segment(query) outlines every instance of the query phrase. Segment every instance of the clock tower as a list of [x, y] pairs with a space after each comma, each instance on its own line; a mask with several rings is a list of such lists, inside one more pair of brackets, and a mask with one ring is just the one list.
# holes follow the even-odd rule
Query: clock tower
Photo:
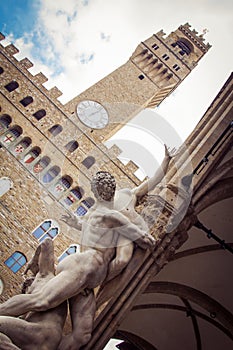
[[65, 108], [70, 115], [73, 122], [88, 136], [98, 143], [104, 142], [136, 115], [145, 108], [153, 108], [160, 104], [185, 78], [197, 64], [202, 57], [209, 49], [210, 45], [204, 43], [203, 34], [200, 35], [186, 23], [167, 36], [162, 30], [143, 42], [139, 44], [127, 62], [97, 83], [66, 104]]

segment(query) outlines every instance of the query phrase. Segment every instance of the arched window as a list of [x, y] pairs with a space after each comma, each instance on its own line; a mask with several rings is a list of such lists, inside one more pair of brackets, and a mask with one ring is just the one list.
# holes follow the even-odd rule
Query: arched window
[[12, 121], [12, 118], [7, 114], [3, 114], [0, 118], [0, 131], [1, 129], [3, 130], [7, 129]]
[[57, 124], [58, 125], [54, 125], [48, 130], [53, 136], [57, 136], [60, 132], [61, 133], [63, 129], [62, 126]]
[[93, 198], [90, 197], [86, 198], [86, 199], [82, 201], [82, 205], [83, 204], [88, 208], [90, 208], [94, 205], [95, 201]]
[[27, 260], [25, 256], [25, 255], [20, 252], [16, 251], [4, 262], [7, 267], [11, 269], [11, 271], [15, 273], [17, 272], [26, 264]]
[[32, 115], [38, 120], [38, 121], [44, 117], [45, 117], [46, 113], [47, 112], [43, 109], [39, 110]]
[[81, 205], [76, 209], [75, 214], [79, 216], [83, 216], [87, 213], [87, 209], [83, 206]]
[[30, 96], [28, 96], [26, 97], [21, 100], [20, 101], [21, 104], [25, 107], [32, 103], [33, 102], [33, 98]]
[[27, 153], [24, 158], [23, 161], [25, 164], [29, 164], [33, 162], [39, 155], [41, 153], [41, 149], [38, 147], [34, 147], [30, 150], [31, 151]]
[[64, 251], [58, 258], [58, 262], [59, 262], [68, 256], [75, 253], [80, 252], [80, 246], [77, 244], [72, 244], [74, 245], [70, 245], [69, 248]]
[[64, 176], [60, 179], [59, 180], [55, 185], [54, 187], [54, 191], [56, 195], [61, 193], [65, 191], [71, 187], [73, 181], [71, 177], [66, 175], [67, 176]]
[[11, 92], [13, 91], [19, 87], [19, 85], [16, 81], [12, 81], [6, 85], [5, 84], [5, 88], [9, 91], [7, 92]]
[[37, 227], [32, 233], [33, 236], [41, 242], [46, 238], [50, 238], [53, 239], [57, 236], [59, 232], [59, 228], [58, 224], [54, 221], [50, 220], [46, 220]]
[[65, 205], [66, 203], [69, 207], [71, 205], [78, 200], [80, 200], [82, 197], [84, 193], [84, 191], [81, 187], [77, 187], [73, 189], [68, 193], [67, 197], [64, 199]]
[[194, 51], [194, 48], [191, 42], [188, 40], [184, 38], [181, 38], [174, 43], [171, 45], [174, 47], [178, 46], [178, 47], [182, 50], [178, 52], [182, 55], [186, 54], [189, 55]]
[[19, 154], [25, 151], [26, 148], [29, 147], [29, 146], [31, 143], [32, 142], [30, 138], [26, 137], [24, 138], [15, 146], [14, 151], [17, 154]]
[[95, 158], [91, 156], [89, 156], [83, 160], [82, 163], [88, 170], [95, 162]]
[[11, 179], [7, 177], [1, 177], [0, 180], [0, 197], [4, 195], [6, 193], [13, 187], [13, 183]]
[[3, 143], [7, 146], [8, 146], [18, 138], [22, 133], [22, 128], [18, 126], [13, 126], [15, 127], [10, 128], [7, 132], [3, 137]]
[[43, 182], [46, 183], [50, 183], [60, 172], [60, 168], [58, 166], [54, 166], [48, 170], [43, 177]]
[[0, 67], [0, 73], [1, 75], [4, 71], [2, 67]]
[[49, 157], [45, 156], [43, 157], [39, 160], [40, 161], [36, 163], [33, 168], [33, 172], [37, 174], [41, 172], [49, 165], [50, 161], [51, 161]]
[[71, 153], [75, 151], [79, 146], [78, 142], [73, 140], [74, 141], [71, 141], [65, 145], [66, 150], [70, 152]]

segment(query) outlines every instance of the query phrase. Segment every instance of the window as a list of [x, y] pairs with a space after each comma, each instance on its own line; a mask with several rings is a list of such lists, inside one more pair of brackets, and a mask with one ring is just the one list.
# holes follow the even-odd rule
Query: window
[[75, 214], [79, 216], [83, 216], [87, 213], [87, 209], [85, 209], [81, 204], [77, 209], [75, 213]]
[[173, 68], [177, 71], [181, 68], [176, 64], [172, 66], [174, 67]]
[[66, 150], [70, 152], [71, 153], [75, 151], [79, 146], [78, 142], [76, 141], [71, 141], [65, 145]]
[[55, 221], [50, 220], [46, 220], [37, 227], [32, 233], [33, 236], [41, 242], [46, 238], [50, 238], [53, 239], [58, 235], [59, 231], [59, 227]]
[[0, 197], [4, 195], [6, 193], [13, 187], [13, 183], [11, 179], [7, 177], [1, 177], [0, 180]]
[[9, 127], [10, 123], [12, 122], [12, 118], [7, 114], [3, 114], [0, 118], [0, 130], [3, 129], [3, 130]]
[[50, 159], [49, 157], [45, 156], [43, 157], [39, 160], [40, 161], [36, 163], [33, 168], [33, 172], [37, 174], [38, 173], [42, 172], [49, 164], [51, 160]]
[[31, 143], [32, 142], [30, 138], [26, 137], [24, 138], [19, 142], [21, 143], [18, 143], [14, 149], [14, 152], [17, 154], [19, 154], [25, 151], [26, 148], [29, 147], [29, 146]]
[[0, 73], [1, 75], [4, 71], [2, 67], [0, 67]]
[[57, 136], [60, 132], [62, 132], [63, 129], [62, 126], [57, 124], [58, 125], [54, 125], [48, 130], [53, 136]]
[[88, 208], [90, 208], [94, 205], [95, 201], [93, 198], [89, 197], [88, 198], [82, 201], [82, 205], [83, 204]]
[[31, 149], [31, 151], [26, 154], [23, 160], [23, 161], [25, 164], [29, 164], [33, 162], [39, 155], [41, 153], [41, 149], [39, 147], [35, 147]]
[[25, 97], [24, 99], [20, 100], [20, 103], [25, 107], [32, 103], [33, 102], [33, 98], [30, 96]]
[[65, 191], [71, 187], [73, 181], [71, 177], [69, 176], [65, 176], [63, 177], [55, 184], [54, 189], [55, 194], [57, 195]]
[[141, 74], [141, 75], [138, 76], [139, 79], [142, 80], [146, 77], [145, 76]]
[[43, 177], [43, 182], [46, 183], [50, 183], [60, 172], [60, 168], [58, 166], [54, 166], [48, 170]]
[[38, 121], [43, 118], [46, 114], [46, 111], [43, 109], [42, 109], [38, 111], [33, 114], [33, 115]]
[[165, 53], [162, 57], [163, 59], [167, 61], [169, 58], [170, 57], [166, 54]]
[[14, 141], [22, 134], [22, 130], [19, 126], [15, 126], [15, 127], [10, 128], [8, 132], [4, 135], [3, 140], [3, 142], [7, 145], [11, 144]]
[[66, 257], [77, 252], [80, 252], [80, 246], [76, 244], [72, 244], [74, 245], [71, 245], [68, 249], [63, 252], [61, 256], [58, 257], [58, 262], [59, 262], [65, 258]]
[[81, 199], [84, 193], [83, 189], [79, 187], [75, 187], [77, 188], [72, 189], [64, 200], [65, 204], [67, 204], [69, 206], [71, 205], [76, 201]]
[[194, 51], [194, 47], [193, 47], [192, 43], [185, 38], [181, 38], [174, 43], [172, 43], [173, 48], [174, 47], [178, 46], [181, 50], [178, 52], [182, 55], [187, 54], [185, 55], [190, 55], [192, 51], [193, 52]]
[[83, 160], [82, 163], [87, 169], [91, 168], [91, 167], [95, 162], [95, 158], [91, 156], [89, 156]]
[[16, 251], [4, 262], [7, 267], [11, 269], [11, 271], [15, 273], [17, 272], [26, 264], [27, 260], [25, 256], [20, 252]]
[[5, 88], [9, 91], [7, 92], [11, 92], [13, 91], [19, 87], [19, 85], [16, 81], [12, 81], [6, 85], [5, 84]]
[[153, 44], [152, 47], [155, 51], [156, 50], [160, 47], [156, 44]]

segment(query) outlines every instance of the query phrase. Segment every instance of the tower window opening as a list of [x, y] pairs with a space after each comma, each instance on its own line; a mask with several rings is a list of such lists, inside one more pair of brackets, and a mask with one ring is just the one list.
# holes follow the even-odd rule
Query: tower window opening
[[57, 136], [60, 132], [61, 133], [63, 129], [61, 125], [57, 124], [55, 125], [54, 125], [48, 130], [53, 136]]
[[65, 145], [66, 150], [70, 152], [71, 153], [75, 151], [79, 146], [78, 142], [73, 140], [74, 141], [71, 141]]
[[5, 84], [5, 88], [9, 91], [7, 92], [11, 92], [13, 91], [19, 87], [19, 85], [16, 81], [12, 81], [6, 85]]
[[140, 74], [138, 78], [141, 80], [142, 80], [146, 77], [145, 76], [141, 74], [141, 76]]
[[174, 47], [178, 46], [181, 50], [178, 52], [182, 55], [189, 55], [194, 51], [194, 47], [193, 47], [192, 43], [190, 43], [187, 39], [183, 38], [181, 38], [176, 41], [177, 42], [170, 44]]
[[152, 47], [155, 51], [156, 50], [160, 47], [156, 44], [153, 44]]
[[21, 100], [20, 101], [21, 104], [25, 107], [32, 103], [33, 102], [33, 98], [30, 96], [28, 96], [26, 97]]
[[91, 156], [89, 156], [83, 160], [82, 163], [87, 169], [91, 168], [91, 167], [95, 162], [95, 158]]
[[176, 63], [175, 65], [173, 65], [174, 70], [178, 71], [180, 68]]
[[32, 115], [38, 120], [38, 121], [44, 117], [45, 117], [46, 113], [47, 112], [43, 109], [39, 110]]
[[167, 61], [169, 58], [170, 57], [166, 54], [165, 53], [162, 57], [163, 59]]
[[0, 73], [1, 75], [4, 71], [2, 67], [0, 67]]

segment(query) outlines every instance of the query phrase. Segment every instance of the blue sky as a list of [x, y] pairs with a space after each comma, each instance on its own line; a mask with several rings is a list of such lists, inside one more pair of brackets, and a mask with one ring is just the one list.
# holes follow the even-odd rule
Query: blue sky
[[[20, 59], [26, 56], [34, 63], [34, 67], [30, 70], [33, 74], [42, 71], [50, 80], [44, 85], [49, 88], [55, 85], [63, 92], [60, 101], [65, 103], [126, 62], [139, 43], [162, 29], [168, 34], [182, 24], [188, 22], [200, 33], [207, 27], [206, 40], [213, 46], [194, 70], [167, 100], [166, 99], [156, 111], [160, 118], [154, 117], [152, 112], [138, 115], [124, 130], [128, 129], [130, 134], [124, 133], [117, 134], [113, 142], [123, 145], [125, 140], [132, 140], [132, 145], [140, 139], [147, 140], [152, 138], [156, 141], [145, 147], [151, 148], [150, 157], [155, 148], [159, 149], [159, 161], [163, 155], [163, 143], [166, 141], [156, 134], [159, 127], [155, 120], [163, 120], [174, 133], [175, 137], [169, 137], [171, 147], [176, 146], [189, 135], [229, 76], [232, 70], [233, 44], [232, 46], [233, 0], [173, 0], [106, 0], [9, 0], [0, 2], [0, 29], [6, 36], [6, 41], [13, 42], [20, 51], [15, 57]], [[135, 158], [134, 161], [142, 167], [147, 175], [151, 176], [150, 167], [140, 164], [141, 160]], [[127, 160], [128, 154], [124, 153], [123, 157]], [[158, 147], [158, 138], [161, 142]], [[153, 136], [151, 133], [153, 124]]]

